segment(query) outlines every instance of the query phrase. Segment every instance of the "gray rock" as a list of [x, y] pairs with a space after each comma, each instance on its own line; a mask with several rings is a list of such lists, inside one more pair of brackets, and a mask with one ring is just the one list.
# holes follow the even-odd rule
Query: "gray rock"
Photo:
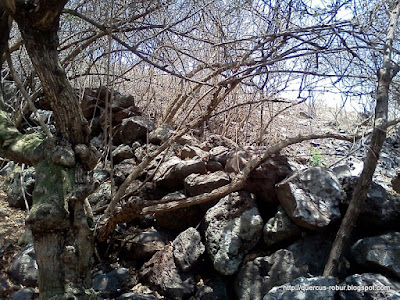
[[154, 180], [157, 186], [163, 188], [167, 189], [171, 191], [175, 191], [183, 188], [184, 182], [184, 178], [193, 173], [206, 174], [206, 166], [205, 162], [200, 159], [182, 160], [175, 156], [171, 158], [166, 162], [162, 163], [160, 167], [156, 172], [154, 176]]
[[223, 171], [224, 169], [223, 165], [220, 162], [209, 160], [207, 162], [207, 171], [212, 172]]
[[154, 130], [149, 134], [149, 141], [150, 143], [159, 145], [165, 142], [168, 138], [174, 134], [174, 130], [172, 126], [167, 124], [164, 124]]
[[[268, 159], [262, 164], [250, 173], [249, 177], [245, 183], [244, 190], [249, 192], [255, 194], [260, 210], [266, 212], [271, 211], [271, 209], [275, 209], [279, 202], [276, 195], [275, 189], [275, 185], [293, 173], [287, 160], [285, 157], [277, 155]], [[261, 149], [255, 150], [251, 148], [250, 149], [231, 152], [225, 167], [225, 171], [229, 173], [239, 173], [244, 169], [250, 160], [254, 159], [263, 154], [263, 150]]]
[[100, 292], [100, 296], [105, 298], [110, 297], [116, 297], [125, 291], [126, 292], [134, 286], [134, 280], [132, 276], [126, 268], [119, 268], [109, 272], [105, 274], [99, 274], [93, 277], [93, 289], [98, 292]]
[[276, 286], [290, 282], [296, 278], [301, 276], [305, 276], [307, 272], [303, 267], [296, 265], [293, 253], [287, 250], [282, 249], [269, 256], [263, 257], [259, 257], [243, 265], [235, 280], [235, 290], [237, 298], [243, 300], [261, 300], [267, 294], [269, 290]]
[[130, 292], [120, 295], [117, 299], [116, 297], [116, 300], [157, 300], [157, 298], [153, 295], [140, 295]]
[[313, 230], [320, 230], [326, 227], [341, 216], [339, 208], [340, 201], [344, 196], [341, 186], [335, 174], [330, 170], [318, 167], [314, 167], [297, 173], [278, 184], [276, 189], [279, 200], [291, 219], [298, 225]]
[[210, 159], [211, 160], [221, 163], [222, 166], [225, 166], [228, 159], [229, 158], [230, 150], [229, 148], [222, 146], [218, 146], [213, 148], [209, 151]]
[[196, 293], [194, 297], [194, 299], [199, 300], [228, 300], [232, 299], [228, 291], [228, 286], [227, 282], [224, 278], [218, 277], [214, 278], [211, 278], [208, 282], [207, 280], [207, 284], [198, 284]]
[[120, 145], [112, 151], [113, 161], [116, 165], [117, 164], [125, 159], [133, 158], [134, 157], [134, 153], [131, 147], [127, 145], [122, 145], [124, 144]]
[[400, 232], [392, 232], [380, 236], [368, 237], [358, 240], [353, 246], [351, 250], [352, 256], [357, 263], [362, 266], [371, 271], [379, 272], [382, 271], [386, 274], [390, 274], [399, 278], [400, 278]]
[[24, 249], [14, 260], [10, 266], [8, 272], [13, 279], [19, 284], [30, 287], [36, 287], [38, 284], [38, 266], [36, 262], [35, 253], [33, 245], [29, 243]]
[[305, 300], [303, 299], [312, 300], [322, 300], [320, 299], [329, 300], [334, 300], [334, 296], [336, 292], [335, 287], [337, 284], [337, 279], [333, 277], [314, 277], [310, 278], [300, 277], [289, 283], [279, 286], [273, 288], [264, 296], [263, 300]]
[[194, 279], [190, 274], [180, 273], [175, 263], [173, 253], [173, 249], [171, 246], [167, 246], [164, 250], [159, 251], [147, 262], [143, 266], [140, 271], [139, 275], [143, 281], [147, 283], [153, 290], [156, 290], [165, 295], [173, 299], [180, 299], [185, 298], [194, 293], [195, 289]]
[[[364, 236], [378, 234], [384, 231], [400, 231], [400, 196], [388, 192], [385, 188], [378, 184], [373, 182], [370, 186], [367, 193], [367, 198], [362, 208], [358, 221], [357, 230], [361, 232]], [[353, 177], [343, 179], [342, 185], [347, 195], [347, 197], [342, 201], [342, 205], [343, 212], [348, 206], [352, 194], [358, 178]]]
[[229, 183], [230, 183], [230, 178], [228, 174], [222, 171], [219, 171], [214, 173], [201, 175], [202, 174], [191, 174], [185, 178], [184, 183], [185, 189], [187, 193], [191, 196], [199, 195], [201, 194], [210, 192]]
[[215, 134], [208, 134], [206, 138], [207, 143], [208, 143], [214, 146], [212, 147], [222, 146], [231, 149], [237, 149], [239, 145], [230, 139], [221, 135]]
[[111, 174], [107, 171], [99, 168], [97, 168], [93, 170], [93, 181], [95, 182], [102, 183], [108, 179], [109, 179], [110, 175]]
[[121, 124], [120, 129], [115, 137], [115, 142], [119, 144], [132, 144], [135, 140], [141, 139], [145, 141], [148, 133], [154, 130], [154, 124], [146, 118], [141, 116], [135, 116], [128, 118], [124, 119]]
[[135, 159], [131, 158], [132, 159], [126, 159], [119, 163], [114, 166], [114, 174], [115, 184], [117, 185], [122, 184], [123, 181], [132, 173], [135, 166], [136, 166], [136, 162]]
[[[333, 241], [335, 237], [335, 234], [325, 233], [317, 233], [319, 234], [308, 235], [300, 239], [293, 244], [286, 248], [291, 251], [295, 259], [297, 265], [306, 267], [308, 273], [314, 276], [318, 276], [322, 275], [324, 268], [330, 252]], [[342, 272], [342, 267], [343, 262], [341, 260], [339, 267], [339, 272]]]
[[34, 299], [34, 290], [31, 288], [24, 288], [16, 292], [12, 295], [11, 300], [27, 300]]
[[26, 209], [25, 198], [30, 206], [32, 203], [32, 194], [35, 184], [35, 172], [34, 167], [25, 168], [23, 172], [21, 167], [18, 164], [7, 177], [5, 183], [7, 196], [7, 200], [10, 206], [19, 208]]
[[127, 240], [123, 248], [127, 258], [136, 260], [137, 259], [141, 260], [142, 259], [150, 258], [158, 251], [162, 250], [166, 246], [167, 240], [167, 236], [155, 230], [150, 231], [145, 231], [140, 233], [131, 239]]
[[[139, 147], [137, 147], [134, 151], [134, 155], [137, 160], [137, 161], [141, 162], [149, 153], [151, 153], [159, 148], [159, 146], [154, 145], [150, 144], [146, 144]], [[158, 158], [157, 160], [159, 160]]]
[[347, 290], [340, 290], [337, 294], [337, 299], [344, 300], [362, 300], [366, 299], [375, 300], [400, 300], [400, 282], [389, 279], [380, 274], [365, 273], [363, 274], [357, 274], [347, 277], [341, 285], [340, 289], [349, 289]]
[[109, 182], [103, 182], [96, 191], [87, 197], [88, 200], [92, 207], [93, 208], [98, 208], [108, 204], [111, 200], [111, 183]]
[[209, 154], [198, 147], [196, 146], [186, 145], [181, 149], [180, 158], [184, 160], [188, 159], [192, 159], [196, 157], [198, 157], [202, 159], [204, 159], [208, 158]]
[[215, 269], [222, 274], [227, 275], [232, 275], [237, 271], [245, 253], [255, 247], [262, 233], [263, 222], [253, 197], [248, 192], [236, 192], [230, 194], [223, 198], [213, 207], [208, 210], [205, 216], [205, 233], [206, 247], [212, 261]]
[[332, 170], [336, 175], [339, 181], [340, 181], [347, 177], [351, 177], [351, 170], [349, 166], [347, 165], [342, 165], [332, 168]]
[[177, 144], [182, 145], [187, 145], [198, 146], [200, 143], [198, 139], [193, 136], [188, 134], [184, 134], [184, 135], [177, 139], [176, 142]]
[[205, 250], [205, 247], [201, 241], [201, 237], [199, 232], [195, 228], [191, 227], [186, 230], [178, 235], [172, 244], [173, 248], [173, 253], [175, 260], [176, 265], [178, 266], [181, 271], [186, 272], [192, 269], [193, 265], [195, 265]]
[[281, 244], [286, 242], [296, 240], [301, 234], [301, 228], [294, 223], [288, 216], [283, 208], [280, 205], [277, 212], [274, 217], [268, 220], [264, 227], [263, 231], [264, 241], [267, 247], [273, 246], [277, 244]]

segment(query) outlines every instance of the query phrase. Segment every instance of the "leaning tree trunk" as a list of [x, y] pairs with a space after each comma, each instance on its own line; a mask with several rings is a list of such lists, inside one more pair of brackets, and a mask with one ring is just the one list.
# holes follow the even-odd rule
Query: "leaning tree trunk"
[[0, 16], [5, 16], [4, 11], [11, 15], [18, 24], [25, 46], [40, 80], [47, 99], [53, 111], [56, 123], [57, 137], [45, 139], [36, 135], [22, 135], [12, 125], [4, 113], [0, 111], [0, 155], [19, 162], [24, 162], [34, 166], [36, 171], [36, 181], [33, 196], [33, 206], [26, 221], [33, 234], [36, 257], [39, 269], [39, 284], [41, 299], [66, 299], [77, 297], [82, 300], [86, 297], [85, 290], [91, 287], [91, 268], [93, 256], [93, 237], [84, 208], [84, 200], [89, 192], [89, 186], [87, 180], [87, 171], [93, 167], [97, 161], [96, 154], [88, 144], [89, 128], [81, 110], [78, 99], [73, 90], [59, 61], [57, 50], [58, 44], [57, 32], [59, 25], [59, 16], [67, 0], [20, 1], [8, 0], [0, 2]]
[[386, 137], [388, 114], [389, 87], [393, 78], [399, 70], [397, 65], [393, 64], [391, 58], [393, 42], [400, 12], [400, 0], [392, 2], [388, 31], [385, 44], [382, 68], [378, 71], [378, 85], [376, 93], [376, 102], [374, 126], [370, 145], [364, 163], [364, 167], [353, 193], [350, 203], [340, 227], [330, 253], [329, 258], [324, 271], [324, 276], [331, 276], [336, 274], [341, 256], [344, 249], [348, 243], [357, 220], [367, 196], [368, 189], [372, 181], [372, 177], [376, 167], [382, 147]]

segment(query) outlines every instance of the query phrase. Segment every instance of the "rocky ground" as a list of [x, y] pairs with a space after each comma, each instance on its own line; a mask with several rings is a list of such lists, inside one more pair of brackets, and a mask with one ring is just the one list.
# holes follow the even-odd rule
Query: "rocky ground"
[[[338, 277], [321, 277], [335, 234], [346, 209], [358, 176], [362, 168], [362, 160], [368, 145], [368, 136], [354, 143], [331, 140], [314, 140], [289, 147], [263, 164], [252, 173], [243, 190], [228, 195], [220, 200], [170, 212], [146, 216], [119, 225], [109, 242], [98, 246], [96, 267], [93, 271], [93, 297], [99, 299], [264, 299], [400, 299], [400, 195], [400, 179], [397, 175], [400, 164], [399, 133], [394, 129], [388, 133], [383, 153], [353, 238], [340, 265]], [[130, 201], [137, 199], [164, 201], [169, 198], [180, 199], [205, 193], [227, 184], [251, 159], [264, 151], [265, 147], [243, 146], [223, 137], [209, 133], [203, 137], [187, 135], [176, 142], [164, 155], [160, 155], [129, 188]], [[24, 209], [34, 185], [34, 170], [8, 164], [2, 172], [8, 174], [0, 200], [0, 295], [5, 298], [20, 299], [34, 299], [37, 295], [36, 265], [29, 235], [22, 237], [25, 214]], [[113, 124], [119, 124], [113, 148], [114, 169], [101, 163], [94, 171], [94, 177], [100, 184], [98, 191], [89, 197], [96, 220], [101, 217], [114, 192], [110, 179], [111, 174], [117, 188], [132, 171], [132, 167], [141, 161], [147, 152], [155, 150], [172, 132], [174, 128], [164, 127], [156, 130], [152, 122], [139, 115], [130, 98], [120, 95], [115, 102]], [[267, 144], [273, 143], [275, 139], [315, 132], [338, 131], [346, 134], [367, 132], [369, 127], [361, 116], [343, 113], [337, 114], [327, 108], [311, 113], [304, 107], [299, 107], [276, 118], [273, 124], [274, 134], [270, 135]], [[93, 103], [100, 103], [91, 90], [83, 105], [87, 116], [97, 116], [93, 124], [101, 124], [101, 109], [96, 113]], [[100, 137], [93, 136], [92, 144], [102, 148]], [[93, 131], [101, 135], [100, 126]], [[372, 286], [382, 287], [368, 290]]]

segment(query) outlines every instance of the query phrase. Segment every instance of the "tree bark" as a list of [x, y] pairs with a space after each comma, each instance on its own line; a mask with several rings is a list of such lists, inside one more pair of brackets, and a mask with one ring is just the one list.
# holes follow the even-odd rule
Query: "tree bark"
[[58, 42], [59, 17], [66, 0], [50, 1], [43, 1], [33, 7], [31, 1], [18, 1], [16, 4], [16, 11], [13, 16], [19, 27], [25, 46], [37, 73], [41, 81], [43, 89], [49, 100], [54, 116], [58, 133], [64, 138], [74, 144], [87, 144], [90, 131], [88, 123], [84, 117], [79, 104], [79, 100], [75, 93], [66, 76], [65, 72], [60, 63], [57, 50]]
[[[84, 207], [84, 201], [90, 189], [87, 178], [87, 170], [93, 167], [97, 160], [95, 153], [89, 145], [88, 138], [90, 131], [81, 109], [79, 102], [60, 64], [57, 51], [59, 19], [61, 11], [67, 0], [18, 1], [8, 0], [0, 2], [0, 12], [11, 15], [18, 24], [25, 46], [41, 82], [54, 114], [58, 136], [54, 138], [46, 138], [37, 134], [23, 135], [15, 128], [4, 112], [0, 110], [0, 155], [16, 161], [34, 165], [36, 172], [36, 180], [33, 195], [33, 205], [25, 223], [32, 229], [37, 262], [39, 269], [39, 284], [41, 299], [84, 299], [89, 296], [84, 292], [91, 287], [91, 271], [94, 249], [93, 236]], [[0, 39], [1, 56], [8, 47], [6, 39]], [[2, 19], [0, 31], [7, 31]]]
[[392, 2], [389, 25], [387, 33], [382, 66], [378, 73], [378, 85], [376, 93], [376, 102], [374, 127], [369, 148], [364, 163], [364, 167], [353, 193], [350, 203], [340, 227], [333, 245], [327, 262], [324, 271], [324, 276], [334, 276], [337, 272], [341, 257], [344, 250], [350, 240], [352, 232], [357, 222], [358, 218], [367, 196], [368, 189], [372, 181], [373, 174], [375, 170], [383, 144], [386, 138], [386, 131], [388, 119], [388, 110], [389, 88], [393, 78], [399, 70], [397, 66], [391, 60], [392, 46], [400, 12], [400, 0]]

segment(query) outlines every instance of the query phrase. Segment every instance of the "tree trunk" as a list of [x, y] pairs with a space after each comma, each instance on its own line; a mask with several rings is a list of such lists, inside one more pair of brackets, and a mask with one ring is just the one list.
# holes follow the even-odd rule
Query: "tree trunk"
[[[59, 26], [59, 16], [67, 0], [42, 0], [38, 1], [5, 1], [0, 3], [0, 12], [4, 18], [4, 8], [18, 24], [25, 46], [42, 84], [43, 89], [54, 113], [58, 137], [45, 140], [41, 135], [22, 135], [11, 123], [4, 112], [0, 112], [0, 154], [16, 161], [21, 161], [34, 166], [36, 171], [36, 180], [33, 195], [33, 205], [26, 222], [32, 230], [37, 261], [39, 269], [39, 286], [41, 299], [84, 299], [88, 297], [85, 291], [91, 287], [91, 271], [94, 250], [93, 234], [89, 226], [83, 203], [88, 193], [87, 171], [96, 163], [96, 153], [89, 147], [88, 138], [90, 131], [81, 109], [78, 98], [73, 90], [59, 61], [57, 49], [58, 45], [57, 31]], [[0, 45], [2, 54], [7, 45], [2, 39]], [[2, 19], [0, 33], [7, 29]]]
[[358, 218], [367, 196], [367, 192], [372, 180], [372, 179], [386, 135], [388, 111], [389, 88], [393, 77], [398, 73], [398, 66], [395, 67], [391, 60], [392, 46], [400, 12], [400, 0], [392, 2], [392, 10], [390, 14], [390, 20], [385, 44], [382, 68], [378, 71], [378, 85], [376, 95], [375, 122], [370, 144], [364, 164], [364, 167], [353, 193], [350, 203], [340, 227], [330, 253], [329, 258], [324, 270], [324, 276], [334, 276], [337, 272], [338, 266], [344, 249], [350, 240], [352, 232], [357, 222]]

